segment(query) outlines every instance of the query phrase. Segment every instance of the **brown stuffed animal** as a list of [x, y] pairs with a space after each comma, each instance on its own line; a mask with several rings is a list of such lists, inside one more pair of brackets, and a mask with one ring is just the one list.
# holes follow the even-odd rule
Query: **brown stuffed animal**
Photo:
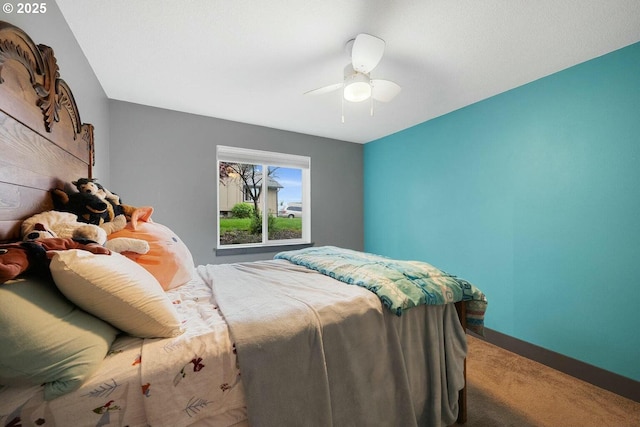
[[107, 233], [107, 235], [123, 229], [129, 221], [136, 230], [138, 221], [147, 221], [154, 209], [148, 206], [138, 207], [122, 204], [115, 204], [109, 199], [104, 199], [97, 195], [87, 191], [68, 193], [60, 189], [53, 189], [50, 191], [55, 211], [69, 212], [77, 215], [77, 221], [98, 225], [103, 228]]
[[48, 268], [48, 263], [53, 256], [53, 251], [72, 249], [77, 249], [86, 250], [96, 254], [110, 255], [111, 251], [99, 244], [88, 240], [76, 240], [69, 238], [47, 238], [41, 240], [4, 244], [0, 245], [0, 284], [12, 279], [31, 268], [43, 269]]
[[19, 243], [15, 243], [10, 245], [3, 245], [0, 248], [0, 284], [14, 278], [27, 269], [28, 265], [28, 259], [26, 249], [21, 247]]

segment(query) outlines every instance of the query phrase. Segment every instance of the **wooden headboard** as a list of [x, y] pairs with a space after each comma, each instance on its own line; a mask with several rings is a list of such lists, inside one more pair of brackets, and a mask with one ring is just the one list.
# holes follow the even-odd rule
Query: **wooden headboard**
[[0, 21], [0, 241], [19, 239], [21, 221], [36, 213], [52, 209], [52, 203], [48, 192], [52, 188], [61, 188], [80, 177], [92, 177], [93, 155], [93, 125], [82, 123], [72, 92], [60, 75], [53, 49], [42, 44], [36, 45], [27, 34], [20, 29], [4, 21]]

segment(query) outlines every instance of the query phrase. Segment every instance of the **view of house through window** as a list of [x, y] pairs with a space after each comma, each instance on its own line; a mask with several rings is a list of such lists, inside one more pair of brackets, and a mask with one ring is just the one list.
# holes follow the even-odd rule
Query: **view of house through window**
[[305, 207], [309, 205], [309, 157], [297, 156], [231, 147], [218, 146], [218, 209], [219, 213], [218, 240], [218, 247], [237, 247], [241, 245], [253, 246], [298, 243], [309, 243], [310, 214]]

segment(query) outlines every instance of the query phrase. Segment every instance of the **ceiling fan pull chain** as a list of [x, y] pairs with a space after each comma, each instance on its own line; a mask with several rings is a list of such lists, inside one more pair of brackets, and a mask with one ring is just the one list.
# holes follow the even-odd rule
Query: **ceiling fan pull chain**
[[344, 125], [345, 122], [344, 111], [344, 96], [341, 95], [341, 121]]
[[370, 97], [370, 116], [373, 117], [374, 115], [374, 105], [373, 90], [373, 86], [372, 89], [372, 95]]

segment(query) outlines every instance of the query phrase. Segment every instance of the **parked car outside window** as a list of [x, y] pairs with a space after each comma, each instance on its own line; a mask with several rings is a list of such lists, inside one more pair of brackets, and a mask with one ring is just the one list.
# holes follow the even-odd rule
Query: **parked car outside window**
[[281, 217], [292, 218], [296, 217], [298, 218], [302, 217], [302, 207], [298, 205], [283, 205], [278, 212], [278, 216]]

